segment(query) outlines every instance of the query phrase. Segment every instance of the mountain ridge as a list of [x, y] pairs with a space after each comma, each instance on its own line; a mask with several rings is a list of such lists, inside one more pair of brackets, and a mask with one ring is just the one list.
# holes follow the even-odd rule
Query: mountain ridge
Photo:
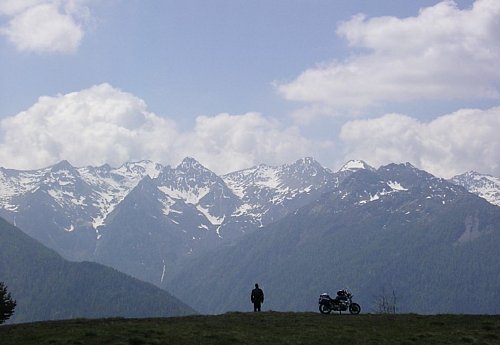
[[[453, 190], [440, 191], [438, 187], [446, 181], [417, 168], [409, 163], [387, 165], [376, 169], [359, 160], [348, 161], [337, 173], [325, 168], [311, 157], [306, 157], [289, 164], [271, 166], [263, 164], [220, 176], [209, 170], [191, 157], [187, 157], [175, 167], [165, 166], [148, 160], [124, 164], [118, 168], [108, 166], [75, 168], [67, 161], [40, 170], [22, 171], [0, 168], [0, 214], [28, 234], [69, 259], [79, 261], [85, 260], [103, 263], [140, 279], [165, 287], [169, 279], [180, 273], [187, 262], [223, 246], [231, 246], [255, 231], [265, 228], [304, 207], [321, 199], [325, 195], [334, 195], [345, 202], [335, 202], [333, 212], [342, 212], [347, 208], [366, 205], [404, 195], [410, 200], [412, 193], [427, 193], [426, 197], [437, 200], [433, 207], [445, 206]], [[477, 236], [472, 229], [464, 238]], [[414, 206], [410, 203], [406, 211], [411, 213]], [[467, 186], [470, 190], [474, 188], [472, 184]]]

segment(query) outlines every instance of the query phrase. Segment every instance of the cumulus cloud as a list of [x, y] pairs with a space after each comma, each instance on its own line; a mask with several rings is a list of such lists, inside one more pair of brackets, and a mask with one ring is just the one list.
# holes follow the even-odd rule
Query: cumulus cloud
[[399, 114], [389, 114], [376, 119], [358, 120], [348, 122], [342, 127], [340, 137], [346, 148], [346, 159], [354, 157], [365, 160], [371, 164], [376, 166], [393, 162], [410, 162], [418, 167], [441, 177], [450, 177], [471, 170], [500, 176], [500, 135], [500, 107], [495, 107], [487, 110], [469, 109], [463, 109], [428, 122], [421, 122], [413, 118]]
[[420, 100], [487, 99], [500, 99], [499, 85], [500, 80], [500, 0], [477, 0], [470, 9], [459, 9], [454, 1], [445, 1], [421, 10], [417, 16], [408, 18], [386, 17], [369, 18], [360, 14], [339, 25], [336, 33], [345, 39], [354, 52], [348, 60], [323, 63], [305, 71], [294, 80], [288, 83], [277, 84], [277, 91], [288, 100], [305, 102], [311, 105], [298, 114], [299, 118], [314, 113], [355, 112], [382, 104]]
[[77, 50], [84, 35], [84, 27], [89, 21], [90, 16], [88, 7], [84, 6], [85, 0], [0, 0], [0, 15], [8, 17], [8, 22], [0, 27], [0, 35], [4, 36], [20, 51], [43, 53], [72, 53]]
[[148, 111], [144, 101], [133, 95], [115, 88], [108, 84], [101, 84], [87, 89], [54, 97], [42, 97], [30, 108], [14, 116], [3, 119], [0, 123], [0, 166], [22, 169], [37, 168], [50, 165], [65, 159], [77, 166], [109, 164], [118, 166], [127, 161], [150, 159], [167, 164], [176, 164], [186, 156], [193, 156], [209, 168], [220, 173], [246, 168], [258, 163], [281, 164], [308, 154], [321, 145], [303, 137], [297, 128], [284, 126], [276, 120], [267, 118], [257, 113], [238, 115], [221, 114], [211, 117], [199, 116], [192, 130], [180, 132], [174, 121], [159, 116]]
[[202, 162], [211, 162], [207, 165], [213, 165], [216, 171], [219, 164], [223, 164], [226, 171], [234, 171], [246, 168], [260, 163], [277, 164], [287, 163], [304, 156], [309, 155], [316, 150], [329, 146], [329, 143], [317, 143], [302, 136], [297, 127], [285, 127], [275, 119], [265, 117], [258, 113], [247, 113], [243, 115], [220, 114], [213, 117], [201, 116], [197, 118], [195, 128], [182, 139], [186, 142], [180, 150], [185, 155], [195, 151]]
[[157, 144], [159, 152], [166, 149], [176, 138], [175, 124], [148, 112], [145, 103], [139, 98], [114, 88], [108, 84], [102, 84], [82, 91], [54, 97], [41, 97], [31, 108], [14, 116], [1, 120], [0, 125], [3, 136], [0, 145], [0, 161], [6, 166], [27, 168], [44, 166], [65, 159], [78, 164], [100, 164], [107, 163], [118, 165], [127, 160], [138, 159], [153, 152]]

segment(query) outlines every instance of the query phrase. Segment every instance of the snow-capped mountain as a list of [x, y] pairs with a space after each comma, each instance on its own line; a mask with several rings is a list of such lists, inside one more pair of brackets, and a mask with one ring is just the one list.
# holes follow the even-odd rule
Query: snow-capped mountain
[[62, 161], [55, 165], [44, 169], [28, 171], [22, 171], [0, 168], [0, 185], [2, 189], [0, 196], [0, 210], [6, 212], [20, 212], [21, 200], [41, 190], [45, 193], [58, 205], [66, 209], [70, 213], [80, 213], [80, 217], [69, 217], [86, 222], [90, 222], [95, 229], [102, 224], [104, 219], [113, 209], [138, 183], [146, 175], [157, 177], [161, 169], [161, 165], [146, 161], [135, 163], [127, 163], [115, 170], [108, 165], [97, 167], [74, 168], [68, 161]]
[[[445, 205], [461, 187], [455, 185], [442, 189], [443, 181], [410, 165], [390, 165], [376, 169], [359, 160], [347, 162], [337, 173], [330, 171], [311, 158], [303, 158], [293, 163], [280, 166], [261, 165], [220, 176], [206, 168], [194, 159], [187, 157], [176, 168], [148, 161], [127, 163], [117, 169], [107, 166], [74, 168], [67, 160], [40, 170], [22, 171], [0, 168], [0, 216], [5, 218], [42, 243], [72, 260], [94, 260], [116, 268], [136, 277], [163, 286], [188, 258], [196, 256], [223, 245], [232, 245], [240, 239], [285, 217], [327, 195], [342, 200], [330, 212], [340, 212], [343, 207], [361, 206], [383, 201], [396, 212], [418, 215], [409, 200], [409, 206], [390, 202], [405, 196], [410, 200], [413, 193], [424, 193], [434, 204]], [[484, 188], [473, 191], [482, 196], [495, 194], [481, 194]], [[499, 185], [488, 185], [492, 192]]]
[[464, 187], [470, 192], [479, 196], [485, 199], [492, 204], [500, 206], [500, 178], [494, 177], [490, 175], [481, 174], [473, 171], [468, 172], [454, 177], [450, 180], [451, 182]]
[[[97, 260], [149, 281], [161, 283], [171, 267], [184, 257], [211, 249], [221, 243], [227, 243], [281, 218], [318, 197], [337, 183], [334, 174], [311, 158], [304, 158], [294, 163], [276, 167], [262, 165], [220, 177], [192, 158], [187, 157], [176, 167], [165, 166], [149, 161], [127, 163], [117, 169], [109, 166], [74, 168], [67, 160], [50, 167], [32, 171], [0, 170], [0, 215], [18, 226], [28, 234], [72, 260]], [[155, 254], [150, 253], [151, 246], [156, 247]], [[126, 263], [125, 256], [136, 261]]]
[[207, 230], [214, 227], [219, 235], [219, 227], [223, 224], [226, 218], [232, 215], [239, 205], [240, 201], [238, 197], [229, 189], [221, 178], [211, 171], [207, 169], [194, 159], [187, 157], [174, 169], [166, 167], [154, 182], [163, 195], [161, 199], [164, 214], [175, 222], [179, 222], [184, 215], [180, 208], [192, 207], [194, 212], [198, 212], [206, 218], [196, 226]]
[[110, 168], [109, 166], [76, 168], [65, 160], [55, 165], [44, 169], [28, 171], [19, 171], [0, 168], [0, 184], [2, 192], [0, 198], [0, 215], [21, 228], [30, 235], [50, 247], [57, 250], [66, 257], [72, 259], [85, 259], [92, 253], [95, 240], [100, 239], [99, 229], [107, 216], [139, 182], [146, 175], [158, 176], [160, 165], [147, 161], [136, 163], [128, 163], [117, 169]]
[[292, 164], [279, 167], [260, 166], [221, 177], [207, 169], [192, 158], [186, 158], [175, 168], [165, 167], [156, 178], [142, 180], [113, 211], [102, 228], [103, 238], [99, 241], [94, 258], [99, 262], [109, 265], [139, 278], [163, 286], [170, 277], [177, 272], [185, 261], [193, 255], [199, 255], [216, 247], [236, 240], [247, 234], [284, 216], [317, 197], [326, 190], [332, 174], [311, 159], [303, 159]]
[[[498, 313], [500, 309], [500, 282], [497, 278], [500, 273], [500, 209], [462, 187], [418, 169], [410, 164], [390, 164], [376, 169], [363, 167], [344, 177], [336, 187], [298, 210], [267, 226], [264, 231], [256, 231], [231, 246], [223, 247], [205, 256], [193, 259], [184, 270], [173, 276], [166, 288], [182, 299], [189, 299], [203, 313], [219, 313], [248, 310], [249, 302], [242, 298], [257, 280], [272, 297], [267, 300], [266, 310], [317, 311], [317, 297], [322, 292], [348, 285], [365, 312], [370, 312], [375, 298], [385, 290], [394, 291], [398, 297], [398, 311], [403, 312], [432, 313]], [[231, 291], [224, 294], [219, 291]]]
[[324, 192], [334, 187], [336, 182], [335, 175], [328, 169], [324, 168], [312, 158], [308, 157], [299, 160], [292, 164], [287, 164], [277, 167], [262, 165], [228, 174], [222, 177], [228, 186], [241, 200], [241, 204], [233, 216], [247, 216], [252, 223], [260, 227], [271, 223], [281, 218], [287, 213], [304, 205], [318, 197]]

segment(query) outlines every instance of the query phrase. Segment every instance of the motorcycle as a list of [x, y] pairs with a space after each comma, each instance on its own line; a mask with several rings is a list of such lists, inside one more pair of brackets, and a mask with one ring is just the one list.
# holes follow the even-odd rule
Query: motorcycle
[[349, 310], [350, 313], [356, 315], [360, 313], [361, 309], [360, 305], [356, 303], [352, 302], [352, 293], [348, 289], [338, 290], [336, 298], [332, 298], [326, 293], [321, 294], [319, 298], [319, 311], [323, 314], [329, 314], [333, 311], [338, 311], [341, 315], [342, 311], [345, 311]]

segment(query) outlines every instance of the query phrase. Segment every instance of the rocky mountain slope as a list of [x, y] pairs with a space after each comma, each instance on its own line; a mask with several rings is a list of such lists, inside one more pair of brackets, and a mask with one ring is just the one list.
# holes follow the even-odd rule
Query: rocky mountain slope
[[336, 188], [295, 212], [236, 243], [193, 261], [171, 280], [168, 287], [182, 298], [189, 298], [204, 313], [219, 313], [231, 310], [250, 310], [249, 293], [254, 283], [258, 282], [266, 292], [265, 310], [317, 310], [317, 297], [324, 292], [334, 293], [338, 289], [349, 286], [364, 311], [374, 311], [377, 295], [397, 293], [397, 311], [425, 313], [499, 313], [500, 309], [500, 208], [468, 192], [465, 188], [435, 177], [408, 164], [391, 164], [378, 169], [362, 168], [344, 178]]

